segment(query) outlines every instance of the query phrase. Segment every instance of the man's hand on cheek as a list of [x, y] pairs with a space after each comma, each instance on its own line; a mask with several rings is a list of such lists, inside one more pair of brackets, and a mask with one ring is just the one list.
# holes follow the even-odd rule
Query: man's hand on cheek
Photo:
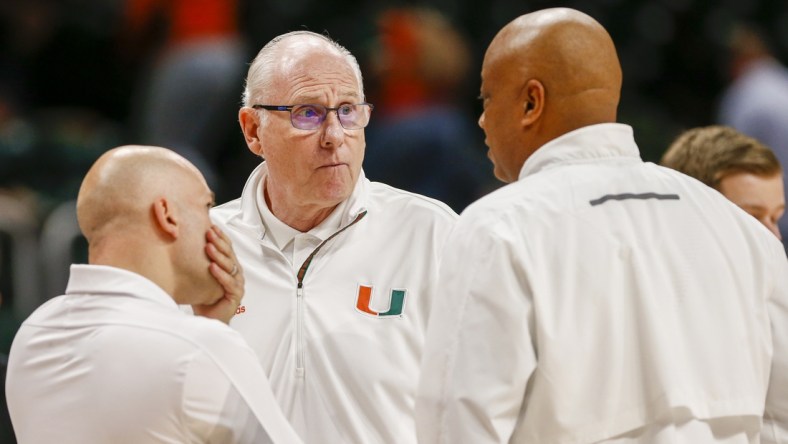
[[222, 295], [212, 304], [192, 305], [195, 314], [220, 320], [226, 323], [234, 316], [243, 296], [244, 290], [244, 282], [243, 271], [237, 261], [229, 238], [215, 225], [206, 234], [207, 243], [206, 252], [211, 261], [208, 269], [223, 291]]

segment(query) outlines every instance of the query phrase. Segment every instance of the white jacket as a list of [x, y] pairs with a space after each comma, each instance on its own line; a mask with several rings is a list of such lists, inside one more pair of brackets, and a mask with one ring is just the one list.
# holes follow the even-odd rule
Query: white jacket
[[278, 402], [300, 436], [308, 443], [407, 443], [416, 441], [413, 411], [426, 323], [436, 286], [438, 255], [457, 215], [440, 202], [367, 180], [361, 175], [344, 209], [340, 229], [299, 266], [293, 267], [267, 234], [258, 209], [257, 197], [267, 170], [264, 162], [250, 177], [240, 198], [213, 209], [212, 217], [232, 239], [235, 252], [244, 268], [246, 283], [244, 300], [230, 326], [240, 331], [261, 359]]
[[788, 264], [781, 244], [763, 226], [712, 189], [683, 174], [642, 161], [628, 125], [604, 124], [575, 130], [541, 147], [525, 162], [518, 181], [479, 200], [463, 213], [443, 253], [439, 292], [430, 321], [416, 411], [419, 440], [425, 443], [711, 443], [756, 443], [764, 420], [762, 442], [785, 442], [788, 413]]

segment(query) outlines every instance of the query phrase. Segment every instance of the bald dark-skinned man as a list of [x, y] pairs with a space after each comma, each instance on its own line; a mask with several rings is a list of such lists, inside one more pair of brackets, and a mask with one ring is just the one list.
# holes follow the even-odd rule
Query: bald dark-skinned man
[[[211, 223], [208, 213], [215, 200], [201, 173], [189, 161], [169, 150], [156, 147], [129, 146], [112, 149], [99, 158], [84, 178], [77, 201], [78, 223], [89, 244], [89, 265], [73, 264], [66, 293], [43, 304], [20, 326], [11, 348], [6, 386], [10, 415], [19, 443], [128, 443], [179, 442], [221, 443], [300, 442], [276, 404], [264, 373], [253, 352], [239, 334], [226, 325], [235, 312], [243, 293], [244, 279], [227, 236]], [[199, 316], [185, 315], [176, 304], [190, 304]]]
[[436, 299], [429, 322], [416, 407], [419, 441], [426, 443], [743, 443], [785, 442], [788, 407], [788, 261], [779, 241], [755, 220], [712, 189], [680, 173], [641, 160], [631, 127], [616, 122], [622, 75], [612, 38], [596, 20], [575, 10], [558, 8], [523, 15], [505, 26], [491, 42], [483, 61], [481, 93], [485, 108], [479, 120], [498, 179], [511, 183], [474, 203], [464, 211], [443, 252]]

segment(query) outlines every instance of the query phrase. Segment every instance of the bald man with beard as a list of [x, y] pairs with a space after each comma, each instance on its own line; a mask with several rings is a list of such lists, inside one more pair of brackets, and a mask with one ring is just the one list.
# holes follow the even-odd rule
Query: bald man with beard
[[428, 327], [416, 411], [419, 441], [426, 443], [732, 443], [785, 442], [788, 417], [788, 262], [779, 241], [754, 219], [712, 189], [680, 173], [641, 160], [631, 127], [616, 122], [622, 74], [612, 39], [598, 22], [578, 11], [558, 7], [521, 16], [504, 27], [492, 41], [483, 60], [481, 94], [484, 110], [479, 120], [498, 179], [511, 183], [467, 207], [442, 252], [437, 295]]
[[[244, 279], [227, 236], [212, 224], [208, 214], [215, 200], [200, 172], [185, 159], [166, 148], [127, 146], [108, 151], [97, 160], [84, 179], [77, 200], [78, 223], [89, 244], [89, 265], [73, 265], [66, 293], [43, 304], [23, 323], [12, 344], [6, 386], [9, 409], [19, 443], [133, 443], [178, 442], [222, 443], [299, 442], [276, 405], [264, 373], [255, 356], [239, 334], [226, 325], [235, 312], [243, 293]], [[199, 316], [186, 315], [176, 304], [189, 304]]]

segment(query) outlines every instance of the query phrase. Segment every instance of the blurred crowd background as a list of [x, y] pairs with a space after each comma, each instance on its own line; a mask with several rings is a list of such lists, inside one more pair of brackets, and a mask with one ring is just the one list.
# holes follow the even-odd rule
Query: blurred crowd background
[[85, 246], [76, 229], [73, 204], [83, 174], [102, 152], [117, 145], [135, 143], [163, 145], [183, 153], [204, 171], [220, 203], [238, 196], [249, 171], [259, 162], [246, 148], [237, 125], [237, 111], [247, 64], [267, 41], [281, 33], [302, 28], [330, 35], [354, 53], [362, 65], [368, 101], [376, 106], [367, 134], [365, 169], [369, 178], [443, 199], [459, 212], [471, 201], [497, 187], [476, 120], [481, 110], [478, 97], [480, 67], [485, 48], [498, 30], [518, 15], [546, 7], [567, 6], [582, 10], [600, 21], [610, 32], [618, 48], [625, 75], [619, 121], [633, 126], [645, 161], [657, 161], [671, 141], [684, 129], [716, 123], [721, 96], [737, 72], [730, 48], [733, 25], [746, 24], [758, 31], [777, 61], [788, 61], [788, 3], [784, 0], [532, 0], [335, 1], [313, 0], [5, 0], [0, 3], [0, 296], [0, 356], [7, 353], [18, 323], [42, 301], [64, 291], [68, 261], [85, 257]]

